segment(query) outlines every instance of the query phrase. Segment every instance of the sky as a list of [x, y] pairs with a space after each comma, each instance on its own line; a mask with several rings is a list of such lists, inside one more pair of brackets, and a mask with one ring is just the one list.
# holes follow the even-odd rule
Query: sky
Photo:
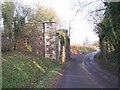
[[[78, 10], [74, 8], [74, 4], [76, 3], [72, 2], [76, 0], [40, 0], [42, 4], [48, 6], [52, 8], [56, 11], [58, 16], [62, 19], [61, 22], [63, 24], [63, 28], [64, 28], [68, 29], [69, 25], [69, 21], [70, 22], [71, 28], [70, 33], [71, 31], [70, 36], [71, 44], [83, 44], [85, 42], [86, 36], [91, 44], [92, 43], [99, 40], [98, 36], [93, 31], [94, 28], [92, 24], [90, 24], [90, 23], [87, 18], [88, 18], [88, 11], [91, 9], [92, 10], [100, 5], [100, 2], [98, 2], [87, 7], [86, 5], [85, 11], [84, 9], [82, 12], [77, 13], [77, 16], [76, 14], [76, 10]], [[87, 1], [89, 2], [94, 1], [96, 0], [81, 0], [83, 3]], [[78, 8], [80, 7], [75, 7]], [[72, 9], [73, 8], [75, 9]]]
[[[94, 27], [93, 26], [88, 20], [89, 17], [88, 12], [89, 10], [93, 10], [101, 4], [101, 2], [97, 2], [87, 6], [80, 12], [76, 14], [76, 10], [79, 9], [78, 4], [78, 2], [76, 6], [75, 0], [20, 0], [22, 1], [22, 3], [30, 5], [36, 5], [34, 4], [40, 2], [40, 4], [44, 5], [51, 8], [56, 11], [56, 12], [58, 16], [61, 20], [62, 25], [61, 29], [62, 28], [68, 29], [69, 25], [69, 21], [70, 23], [70, 28], [71, 26], [70, 32], [70, 36], [71, 44], [83, 44], [86, 38], [87, 37], [90, 43], [92, 43], [99, 40], [98, 36], [93, 31]], [[82, 4], [82, 3], [94, 1], [96, 0], [80, 0], [78, 1], [81, 1], [81, 6]], [[77, 2], [78, 0], [76, 0]]]

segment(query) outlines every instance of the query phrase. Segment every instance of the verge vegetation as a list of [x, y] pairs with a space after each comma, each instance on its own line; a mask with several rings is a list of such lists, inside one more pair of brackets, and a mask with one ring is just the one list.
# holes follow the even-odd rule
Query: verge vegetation
[[[97, 54], [96, 54], [95, 58], [99, 59], [99, 64], [106, 68], [107, 69], [114, 74], [118, 75], [119, 66], [117, 65], [119, 65], [118, 62], [113, 59], [109, 57], [109, 59], [108, 60], [104, 60], [100, 53], [99, 53]], [[112, 57], [112, 56], [111, 55], [111, 57]]]
[[[3, 69], [2, 70], [2, 84], [3, 88], [23, 88], [32, 87], [36, 87], [36, 86], [40, 80], [41, 82], [42, 80], [43, 85], [42, 83], [43, 87], [44, 85], [43, 81], [44, 82], [47, 77], [50, 76], [54, 74], [55, 76], [55, 73], [48, 73], [52, 71], [56, 72], [58, 71], [56, 70], [60, 70], [61, 65], [55, 61], [52, 61], [38, 55], [27, 55], [20, 52], [14, 51], [15, 52], [11, 52], [3, 53], [2, 58], [2, 65]], [[46, 77], [46, 78], [43, 79], [43, 77]], [[54, 71], [55, 69], [56, 71]]]

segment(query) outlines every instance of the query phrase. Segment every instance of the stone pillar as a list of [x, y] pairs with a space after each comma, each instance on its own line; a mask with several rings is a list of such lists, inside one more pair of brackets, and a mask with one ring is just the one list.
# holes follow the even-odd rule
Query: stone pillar
[[62, 53], [62, 62], [63, 64], [65, 62], [66, 54], [65, 50], [66, 52], [65, 47], [65, 46], [62, 46], [62, 50], [63, 48]]

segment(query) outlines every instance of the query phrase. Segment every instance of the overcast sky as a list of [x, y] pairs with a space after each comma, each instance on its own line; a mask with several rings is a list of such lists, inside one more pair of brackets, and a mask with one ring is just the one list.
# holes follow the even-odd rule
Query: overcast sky
[[[97, 2], [92, 4], [85, 7], [82, 12], [77, 13], [76, 17], [75, 14], [75, 13], [78, 8], [80, 8], [72, 1], [76, 1], [74, 0], [21, 0], [24, 4], [33, 5], [36, 3], [40, 2], [41, 4], [49, 7], [55, 10], [58, 16], [61, 20], [62, 25], [63, 23], [63, 28], [64, 28], [68, 29], [69, 23], [70, 20], [71, 28], [71, 35], [70, 33], [71, 44], [83, 44], [86, 37], [88, 37], [90, 43], [93, 43], [94, 41], [98, 41], [98, 36], [94, 33], [96, 32], [93, 32], [94, 27], [93, 26], [88, 20], [89, 17], [88, 12], [89, 10], [93, 10], [101, 5], [101, 2]], [[82, 2], [84, 3], [81, 3], [81, 5], [86, 2], [96, 1], [97, 0], [78, 0]], [[76, 5], [78, 7], [75, 7]], [[74, 9], [71, 8], [73, 8], [74, 6]], [[77, 1], [79, 1], [77, 0], [75, 0]]]
[[[88, 12], [89, 10], [93, 10], [99, 7], [100, 4], [101, 6], [101, 2], [97, 2], [90, 5], [86, 6], [82, 12], [77, 13], [76, 17], [75, 14], [76, 10], [80, 7], [74, 7], [76, 8], [72, 9], [74, 6], [78, 6], [72, 1], [76, 1], [74, 0], [41, 0], [41, 1], [43, 4], [53, 8], [57, 13], [58, 15], [62, 20], [62, 23], [65, 25], [62, 27], [67, 28], [68, 28], [69, 24], [68, 22], [71, 21], [71, 34], [70, 38], [71, 40], [71, 44], [83, 44], [85, 40], [86, 37], [88, 37], [90, 43], [93, 43], [94, 41], [98, 41], [98, 36], [94, 33], [96, 32], [93, 32], [94, 27], [93, 26], [88, 20], [89, 17]], [[95, 1], [97, 0], [78, 0], [80, 1], [81, 1], [81, 6], [83, 1], [83, 3], [88, 2]], [[77, 1], [79, 1], [77, 0], [75, 0]]]

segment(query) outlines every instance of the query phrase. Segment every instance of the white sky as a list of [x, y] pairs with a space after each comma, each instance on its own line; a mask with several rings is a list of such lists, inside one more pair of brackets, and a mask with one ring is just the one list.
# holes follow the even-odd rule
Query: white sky
[[[97, 4], [93, 6], [93, 4], [91, 5], [93, 8], [91, 8], [90, 5], [87, 9], [86, 7], [86, 10], [81, 13], [78, 13], [76, 17], [75, 16], [75, 12], [77, 11], [72, 9], [73, 5], [73, 1], [75, 0], [39, 0], [45, 5], [51, 7], [57, 12], [58, 16], [62, 19], [62, 23], [64, 24], [63, 28], [68, 28], [69, 24], [68, 22], [71, 21], [71, 34], [70, 38], [71, 40], [71, 44], [83, 44], [86, 37], [88, 37], [90, 43], [93, 43], [94, 41], [98, 41], [98, 37], [95, 33], [94, 31], [93, 33], [93, 25], [88, 22], [87, 17], [88, 17], [87, 13], [89, 8], [90, 8], [93, 9], [97, 5], [98, 7], [99, 3], [95, 3]], [[80, 0], [83, 1], [96, 1], [94, 0]]]
[[[90, 10], [88, 9], [94, 9], [94, 8], [99, 6], [100, 2], [99, 2], [95, 4], [91, 4], [91, 5], [86, 7], [83, 11], [83, 12], [77, 14], [76, 18], [75, 16], [75, 12], [76, 12], [75, 8], [74, 11], [72, 8], [74, 3], [72, 2], [75, 0], [22, 0], [23, 2], [24, 3], [29, 4], [29, 5], [34, 3], [35, 4], [37, 2], [39, 2], [44, 5], [52, 8], [55, 10], [59, 18], [61, 18], [62, 22], [61, 20], [61, 23], [64, 24], [63, 28], [68, 28], [69, 23], [67, 22], [71, 21], [71, 34], [70, 38], [71, 40], [71, 44], [83, 44], [83, 43], [85, 39], [85, 37], [88, 37], [90, 43], [93, 43], [94, 41], [98, 41], [98, 38], [96, 34], [95, 33], [94, 31], [93, 33], [93, 25], [88, 22], [87, 17], [88, 19], [88, 14], [86, 13]], [[90, 1], [88, 2], [92, 1], [96, 1], [94, 0], [81, 0], [79, 1], [85, 2]]]

